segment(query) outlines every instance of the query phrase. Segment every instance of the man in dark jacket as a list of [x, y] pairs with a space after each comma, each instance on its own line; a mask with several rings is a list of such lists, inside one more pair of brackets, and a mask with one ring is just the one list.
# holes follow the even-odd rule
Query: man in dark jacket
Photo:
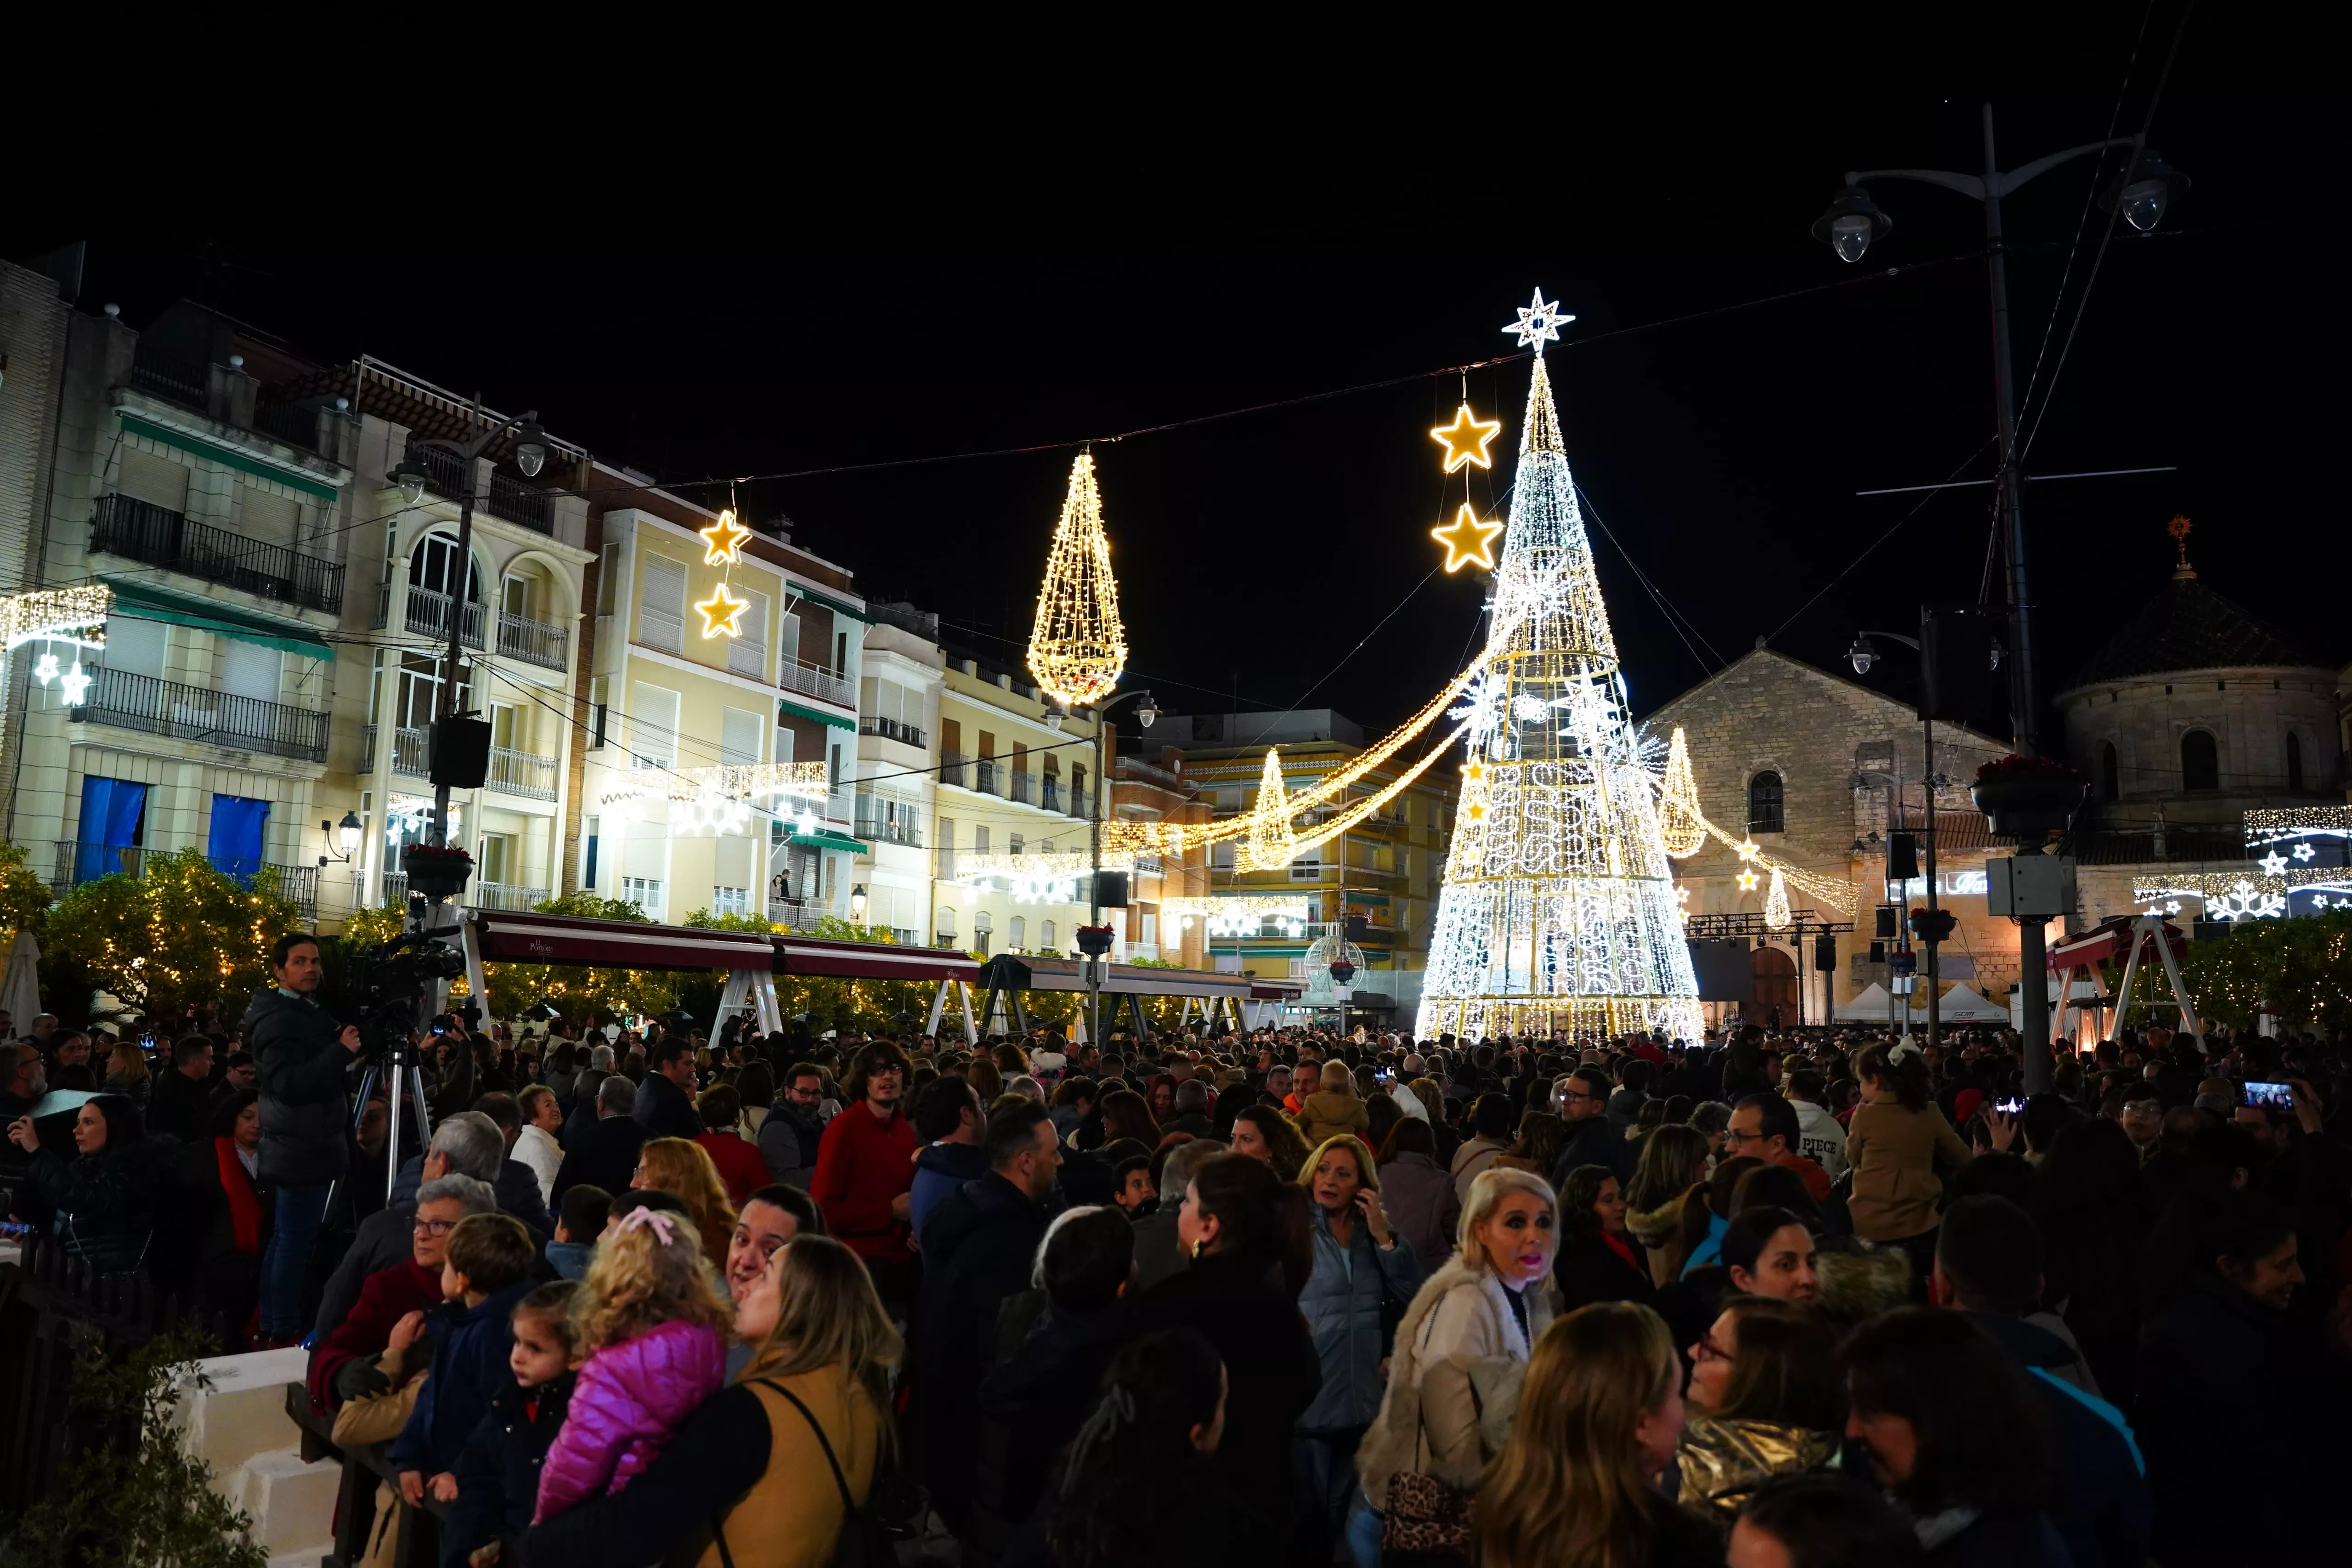
[[1029, 1288], [1033, 1261], [1052, 1216], [1046, 1205], [1060, 1163], [1060, 1145], [1044, 1107], [1026, 1101], [992, 1113], [982, 1141], [991, 1168], [940, 1201], [928, 1216], [923, 1241], [923, 1289], [918, 1343], [924, 1479], [943, 1517], [961, 1532], [968, 1527], [971, 1464], [965, 1440], [978, 1416], [978, 1386], [993, 1360], [995, 1321], [1003, 1300]]
[[598, 1091], [596, 1112], [598, 1120], [578, 1135], [566, 1141], [564, 1156], [552, 1188], [551, 1197], [558, 1205], [572, 1185], [584, 1184], [600, 1187], [609, 1194], [622, 1194], [630, 1187], [642, 1145], [652, 1134], [630, 1114], [636, 1090], [626, 1078], [616, 1074], [604, 1079]]
[[2079, 1568], [2142, 1568], [2150, 1555], [2153, 1507], [2139, 1452], [2121, 1412], [2064, 1375], [2079, 1360], [2079, 1352], [2058, 1335], [2027, 1320], [2042, 1289], [2042, 1244], [2034, 1222], [2024, 1210], [2005, 1197], [1975, 1195], [1953, 1203], [1945, 1212], [1929, 1289], [1937, 1305], [1962, 1310], [2025, 1369], [2048, 1416], [2055, 1447], [2064, 1458], [2064, 1470], [2046, 1511]]
[[799, 1063], [786, 1075], [783, 1088], [771, 1106], [759, 1131], [759, 1147], [773, 1182], [808, 1189], [812, 1183], [824, 1124], [819, 1110], [824, 1100], [824, 1072], [813, 1063]]
[[1557, 1191], [1570, 1172], [1585, 1164], [1601, 1165], [1612, 1171], [1622, 1184], [1631, 1180], [1636, 1159], [1636, 1148], [1624, 1138], [1622, 1130], [1605, 1114], [1612, 1089], [1605, 1073], [1598, 1068], [1580, 1068], [1564, 1078], [1556, 1091], [1559, 1105], [1559, 1113], [1568, 1129], [1568, 1137], [1550, 1175]]
[[205, 1036], [188, 1036], [172, 1045], [170, 1069], [156, 1077], [144, 1114], [145, 1130], [151, 1134], [165, 1133], [185, 1144], [194, 1144], [208, 1138], [213, 1111], [209, 1082], [213, 1062], [213, 1042]]
[[344, 1173], [348, 1159], [347, 1069], [362, 1047], [357, 1027], [337, 1025], [315, 1000], [322, 972], [317, 940], [297, 931], [279, 938], [269, 960], [276, 986], [255, 996], [240, 1027], [257, 1065], [261, 1130], [257, 1180], [276, 1188], [275, 1225], [262, 1266], [259, 1312], [261, 1343], [291, 1344], [300, 1338], [304, 1281], [333, 1181]]
[[682, 1034], [666, 1036], [653, 1049], [650, 1069], [637, 1088], [632, 1114], [649, 1137], [697, 1138], [706, 1130], [694, 1106], [695, 1068], [689, 1039]]

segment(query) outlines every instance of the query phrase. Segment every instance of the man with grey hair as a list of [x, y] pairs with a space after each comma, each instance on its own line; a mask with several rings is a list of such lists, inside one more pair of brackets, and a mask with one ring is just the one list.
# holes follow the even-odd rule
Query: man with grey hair
[[600, 1044], [591, 1048], [588, 1065], [590, 1068], [610, 1074], [614, 1070], [615, 1058], [613, 1047], [608, 1044]]
[[1135, 1224], [1135, 1261], [1138, 1289], [1146, 1289], [1189, 1266], [1178, 1241], [1177, 1222], [1192, 1182], [1200, 1168], [1213, 1159], [1232, 1152], [1227, 1145], [1213, 1139], [1196, 1139], [1171, 1150], [1162, 1166], [1159, 1185], [1161, 1196], [1158, 1211]]
[[521, 1220], [538, 1241], [545, 1240], [551, 1228], [537, 1179], [527, 1166], [507, 1158], [503, 1134], [494, 1121], [479, 1111], [467, 1111], [446, 1118], [436, 1128], [425, 1153], [404, 1166], [386, 1207], [360, 1223], [349, 1250], [326, 1284], [316, 1331], [320, 1340], [351, 1313], [368, 1278], [408, 1257], [418, 1202], [425, 1188], [449, 1178], [468, 1178], [493, 1193], [498, 1209]]
[[586, 1183], [615, 1194], [627, 1191], [642, 1145], [651, 1134], [632, 1114], [638, 1090], [625, 1076], [617, 1075], [605, 1079], [597, 1092], [596, 1122], [569, 1139], [551, 1192], [551, 1201], [559, 1205], [571, 1186]]

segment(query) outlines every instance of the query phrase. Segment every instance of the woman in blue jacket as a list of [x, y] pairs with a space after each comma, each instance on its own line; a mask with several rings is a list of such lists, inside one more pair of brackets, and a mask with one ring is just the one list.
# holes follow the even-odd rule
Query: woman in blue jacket
[[1314, 1268], [1298, 1302], [1319, 1355], [1322, 1390], [1296, 1424], [1294, 1447], [1297, 1481], [1297, 1561], [1328, 1562], [1357, 1490], [1352, 1457], [1364, 1433], [1378, 1415], [1384, 1390], [1380, 1366], [1384, 1356], [1383, 1303], [1410, 1303], [1424, 1273], [1409, 1243], [1392, 1231], [1380, 1199], [1376, 1163], [1369, 1149], [1352, 1133], [1325, 1139], [1309, 1155], [1297, 1179], [1310, 1194]]

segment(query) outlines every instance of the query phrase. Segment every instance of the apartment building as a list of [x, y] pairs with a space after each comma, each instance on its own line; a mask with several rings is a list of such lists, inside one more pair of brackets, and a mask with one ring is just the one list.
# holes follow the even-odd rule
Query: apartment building
[[[578, 819], [566, 885], [637, 902], [653, 920], [675, 923], [695, 911], [759, 916], [801, 930], [827, 915], [851, 919], [856, 866], [866, 848], [855, 831], [859, 692], [871, 617], [848, 570], [794, 545], [782, 525], [751, 526], [731, 561], [712, 560], [719, 513], [666, 491], [634, 469], [588, 464], [594, 616], [593, 660], [585, 675]], [[727, 605], [740, 605], [726, 636]]]
[[[1075, 955], [1076, 927], [1087, 922], [1091, 817], [1097, 810], [1097, 721], [1088, 710], [1065, 715], [1022, 673], [952, 647], [944, 649], [938, 706], [937, 769], [931, 831], [933, 872], [930, 934], [934, 943], [986, 955], [1007, 952]], [[1125, 957], [1129, 934], [1114, 919], [1114, 957]], [[1106, 737], [1106, 757], [1116, 757], [1113, 737]]]
[[870, 605], [874, 620], [866, 629], [863, 673], [859, 681], [854, 812], [855, 837], [866, 847], [857, 861], [852, 900], [864, 889], [863, 921], [909, 945], [928, 942], [932, 927], [932, 855], [935, 845], [937, 744], [946, 658], [940, 645], [937, 617], [903, 604]]
[[[1457, 771], [1441, 762], [1359, 826], [1272, 872], [1239, 871], [1233, 839], [1212, 845], [1205, 871], [1208, 896], [1245, 898], [1265, 904], [1261, 920], [1221, 921], [1207, 942], [1208, 967], [1307, 982], [1309, 1001], [1329, 994], [1328, 973], [1309, 973], [1307, 955], [1318, 938], [1338, 935], [1349, 918], [1360, 919], [1364, 964], [1354, 981], [1350, 1009], [1393, 1006], [1402, 1024], [1416, 1001], [1452, 826]], [[1279, 747], [1286, 794], [1296, 795], [1362, 752], [1366, 742], [1360, 725], [1330, 709], [1290, 711], [1161, 716], [1152, 731], [1188, 784], [1209, 803], [1219, 820], [1243, 815], [1255, 806], [1267, 748]], [[1304, 832], [1392, 784], [1417, 751], [1372, 770], [1340, 798], [1295, 819]]]
[[[1206, 921], [1162, 908], [1170, 900], [1206, 898], [1210, 889], [1210, 847], [1202, 844], [1178, 854], [1139, 856], [1132, 868], [1129, 905], [1114, 925], [1130, 959], [1176, 963], [1187, 968], [1208, 969]], [[1186, 774], [1184, 755], [1179, 747], [1168, 746], [1150, 761], [1140, 750], [1117, 753], [1110, 775], [1111, 819], [1137, 823], [1205, 824], [1213, 818], [1211, 804]]]

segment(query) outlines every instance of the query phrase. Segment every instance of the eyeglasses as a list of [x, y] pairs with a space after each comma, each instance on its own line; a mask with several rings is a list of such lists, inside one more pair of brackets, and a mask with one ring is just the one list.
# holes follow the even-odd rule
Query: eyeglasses
[[1597, 1100], [1603, 1099], [1603, 1096], [1572, 1089], [1560, 1090], [1559, 1099], [1564, 1101], [1572, 1100]]
[[429, 1219], [419, 1216], [415, 1222], [413, 1228], [415, 1234], [434, 1236], [445, 1236], [454, 1229], [458, 1221], [440, 1219]]
[[1709, 1337], [1703, 1336], [1693, 1344], [1693, 1360], [1697, 1361], [1727, 1361], [1733, 1358]]
[[1727, 1127], [1721, 1134], [1726, 1144], [1738, 1144], [1748, 1142], [1763, 1142], [1767, 1135], [1761, 1132], [1743, 1131]]

